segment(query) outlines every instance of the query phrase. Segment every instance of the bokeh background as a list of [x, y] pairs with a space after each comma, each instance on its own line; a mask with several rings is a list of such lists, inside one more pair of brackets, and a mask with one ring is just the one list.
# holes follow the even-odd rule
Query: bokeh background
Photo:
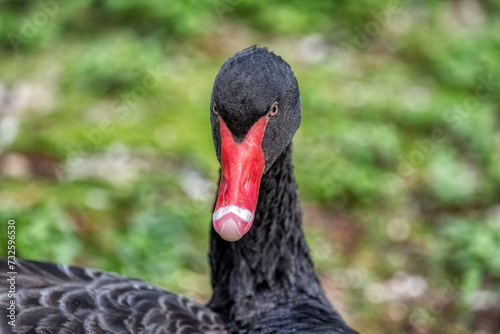
[[0, 0], [0, 220], [2, 224], [0, 255], [6, 256], [6, 220], [16, 219], [18, 257], [92, 267], [141, 278], [205, 303], [211, 294], [207, 261], [208, 237], [218, 169], [211, 138], [209, 119], [210, 89], [221, 63], [235, 52], [254, 44], [267, 46], [290, 63], [298, 79], [302, 95], [303, 122], [294, 140], [294, 163], [304, 209], [307, 238], [323, 284], [331, 299], [352, 326], [363, 333], [500, 333], [500, 2], [496, 0], [416, 1], [287, 1], [213, 0], [209, 1], [115, 0]]

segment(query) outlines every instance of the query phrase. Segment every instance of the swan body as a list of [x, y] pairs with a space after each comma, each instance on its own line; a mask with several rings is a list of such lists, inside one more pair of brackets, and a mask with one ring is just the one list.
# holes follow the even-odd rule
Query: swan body
[[[235, 54], [223, 64], [214, 82], [210, 106], [210, 115], [215, 152], [221, 165], [219, 186], [213, 212], [209, 254], [212, 273], [213, 296], [205, 306], [144, 282], [114, 274], [62, 265], [18, 260], [16, 282], [16, 327], [8, 325], [9, 301], [4, 284], [0, 288], [0, 334], [13, 333], [107, 334], [136, 333], [147, 334], [208, 333], [213, 334], [236, 333], [242, 334], [337, 333], [356, 333], [344, 321], [328, 300], [320, 284], [304, 238], [297, 184], [293, 174], [291, 140], [301, 121], [301, 102], [297, 81], [289, 65], [280, 57], [264, 48], [253, 46]], [[1, 262], [0, 281], [8, 279], [7, 260]]]
[[[31, 333], [86, 334], [114, 333], [119, 334], [142, 333], [203, 334], [228, 334], [220, 318], [215, 312], [191, 300], [142, 281], [110, 273], [58, 264], [17, 260], [15, 280], [15, 318], [8, 318], [10, 299], [2, 286], [0, 296], [0, 334], [10, 333], [25, 334]], [[0, 279], [5, 283], [8, 262], [2, 258]]]

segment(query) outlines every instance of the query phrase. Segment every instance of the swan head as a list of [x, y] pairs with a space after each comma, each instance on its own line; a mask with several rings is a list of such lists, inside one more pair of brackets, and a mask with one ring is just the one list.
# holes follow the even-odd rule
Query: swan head
[[213, 140], [217, 157], [221, 165], [221, 177], [213, 219], [213, 227], [221, 237], [228, 241], [237, 241], [251, 228], [257, 204], [261, 178], [268, 170], [289, 144], [301, 121], [301, 104], [298, 83], [289, 65], [280, 57], [264, 48], [253, 46], [236, 53], [223, 64], [215, 79], [212, 92], [210, 108]]

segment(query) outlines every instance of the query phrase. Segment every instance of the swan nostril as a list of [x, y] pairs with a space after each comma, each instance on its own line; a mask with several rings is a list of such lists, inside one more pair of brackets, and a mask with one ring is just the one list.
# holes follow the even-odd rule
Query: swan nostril
[[251, 183], [250, 180], [251, 182], [251, 177], [249, 174], [246, 179], [244, 183], [243, 188], [246, 191], [244, 192], [249, 192]]

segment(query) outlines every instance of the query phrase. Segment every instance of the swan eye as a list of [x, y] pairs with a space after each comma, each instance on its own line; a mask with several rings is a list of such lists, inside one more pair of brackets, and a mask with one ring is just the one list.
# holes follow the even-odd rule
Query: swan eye
[[275, 102], [272, 106], [269, 112], [270, 117], [271, 116], [275, 116], [278, 112], [278, 102]]
[[214, 101], [212, 109], [214, 113], [214, 114], [218, 115], [218, 109], [215, 102]]

